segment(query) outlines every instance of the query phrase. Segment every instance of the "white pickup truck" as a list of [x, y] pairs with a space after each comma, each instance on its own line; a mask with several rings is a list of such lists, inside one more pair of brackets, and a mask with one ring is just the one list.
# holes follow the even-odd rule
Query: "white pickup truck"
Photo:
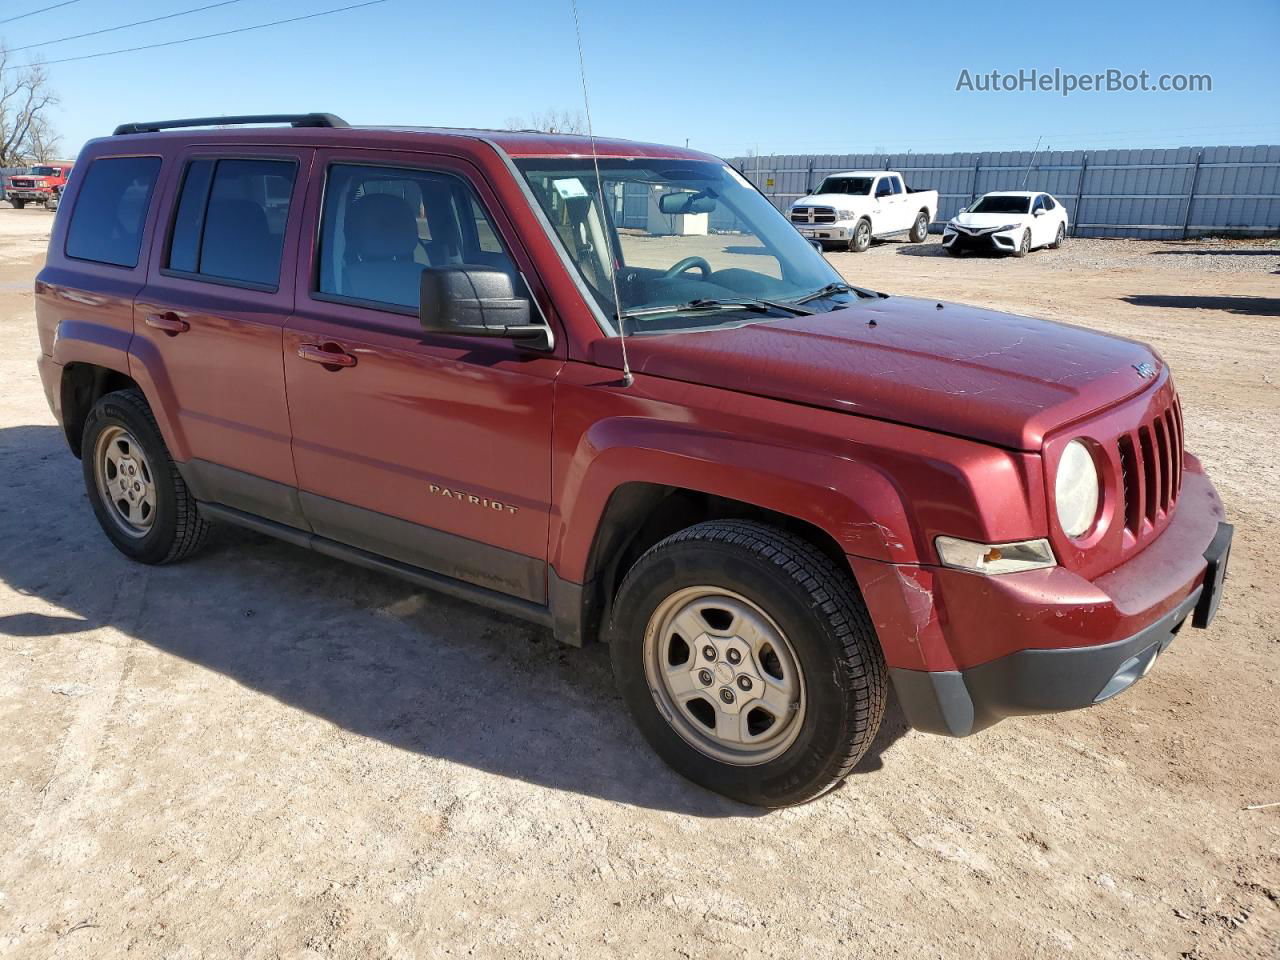
[[823, 248], [842, 246], [853, 252], [863, 252], [869, 247], [872, 239], [907, 233], [911, 242], [922, 242], [937, 212], [939, 196], [935, 190], [913, 190], [906, 186], [901, 174], [893, 171], [850, 171], [828, 175], [815, 192], [796, 201], [790, 207], [789, 218], [803, 236], [822, 244]]

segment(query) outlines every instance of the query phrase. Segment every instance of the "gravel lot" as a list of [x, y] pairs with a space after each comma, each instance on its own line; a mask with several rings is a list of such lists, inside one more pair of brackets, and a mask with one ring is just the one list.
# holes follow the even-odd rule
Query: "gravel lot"
[[842, 790], [806, 807], [762, 815], [683, 783], [651, 755], [620, 710], [603, 649], [561, 650], [540, 630], [244, 532], [225, 529], [196, 561], [163, 569], [129, 565], [101, 536], [39, 388], [30, 284], [41, 260], [50, 214], [0, 209], [0, 424], [0, 860], [0, 957], [905, 957], [1280, 957], [1280, 808], [1243, 809], [1280, 799], [1280, 733], [1277, 729], [1280, 500], [1275, 438], [1280, 432], [1280, 248], [1276, 244], [1079, 241], [1020, 260], [950, 259], [931, 244], [879, 243], [865, 255], [829, 255], [851, 281], [889, 291], [987, 304], [1151, 340], [1176, 369], [1191, 443], [1213, 472], [1238, 532], [1227, 599], [1213, 631], [1185, 635], [1130, 694], [1080, 714], [1012, 720], [964, 741], [908, 732], [893, 708], [877, 745]]

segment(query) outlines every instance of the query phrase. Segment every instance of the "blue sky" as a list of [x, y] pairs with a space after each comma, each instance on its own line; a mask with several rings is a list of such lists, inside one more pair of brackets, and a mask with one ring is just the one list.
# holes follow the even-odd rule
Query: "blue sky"
[[[601, 134], [689, 145], [729, 157], [746, 153], [1031, 149], [1039, 136], [1052, 149], [1280, 142], [1280, 106], [1274, 69], [1280, 44], [1280, 0], [1139, 3], [1091, 2], [1041, 4], [786, 2], [689, 0], [672, 8], [612, 0], [579, 0], [595, 128]], [[570, 0], [447, 2], [388, 0], [363, 10], [181, 46], [48, 66], [62, 101], [56, 117], [66, 153], [125, 120], [252, 112], [328, 110], [356, 123], [504, 126], [508, 118], [582, 106]], [[1212, 74], [1212, 93], [974, 93], [954, 90], [960, 73], [1056, 68], [1082, 74], [1107, 70]], [[154, 25], [28, 50], [15, 56], [54, 59], [192, 36], [341, 6], [354, 0], [242, 0], [224, 7]], [[0, 40], [14, 47], [200, 6], [213, 0], [77, 0], [62, 9], [0, 25]], [[45, 6], [55, 0], [2, 0], [0, 19]]]

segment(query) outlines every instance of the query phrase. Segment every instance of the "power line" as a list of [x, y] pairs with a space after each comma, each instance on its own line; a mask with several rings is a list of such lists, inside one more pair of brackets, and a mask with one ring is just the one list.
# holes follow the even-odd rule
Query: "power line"
[[52, 10], [79, 2], [79, 0], [63, 0], [63, 2], [57, 3], [26, 13], [16, 16], [12, 16], [4, 19], [0, 19], [0, 24], [3, 24]]
[[7, 48], [10, 54], [37, 47], [46, 46], [155, 23], [241, 2], [244, 0], [222, 0], [218, 2], [166, 15], [151, 18], [51, 40], [34, 43], [21, 46]]
[[[212, 33], [175, 40], [52, 60], [39, 61], [38, 66], [45, 66], [73, 62], [178, 45], [201, 40], [223, 37], [281, 25], [299, 22], [385, 3], [389, 0], [365, 0], [365, 2], [353, 4], [314, 13]], [[8, 70], [25, 69], [17, 64], [3, 69]]]

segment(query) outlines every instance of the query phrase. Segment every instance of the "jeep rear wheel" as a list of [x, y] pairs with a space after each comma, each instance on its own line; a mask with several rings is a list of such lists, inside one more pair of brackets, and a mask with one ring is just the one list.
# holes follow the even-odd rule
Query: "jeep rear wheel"
[[619, 689], [643, 735], [666, 762], [691, 781], [744, 803], [773, 807], [806, 802], [837, 786], [871, 745], [883, 713], [887, 684], [882, 654], [864, 605], [851, 579], [805, 539], [750, 521], [713, 521], [695, 525], [664, 540], [644, 554], [627, 575], [614, 608], [611, 657]]
[[137, 389], [107, 393], [92, 407], [85, 421], [81, 450], [85, 486], [97, 519], [109, 539], [125, 555], [142, 563], [161, 564], [183, 559], [198, 550], [205, 542], [209, 524], [199, 516], [197, 506], [170, 456], [146, 400]]

